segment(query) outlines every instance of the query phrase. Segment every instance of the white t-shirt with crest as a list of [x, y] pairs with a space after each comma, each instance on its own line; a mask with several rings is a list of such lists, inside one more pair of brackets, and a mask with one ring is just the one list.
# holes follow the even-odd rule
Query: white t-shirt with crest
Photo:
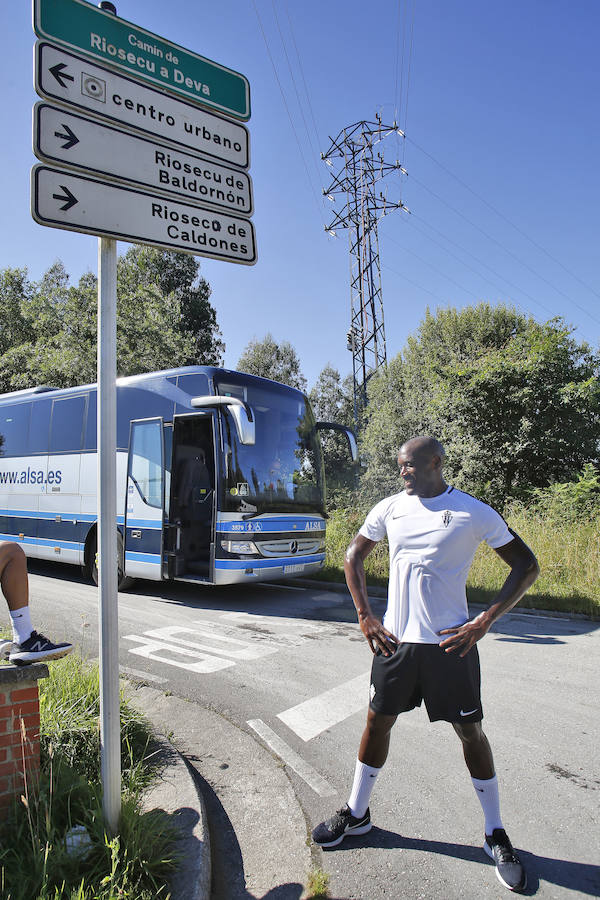
[[504, 519], [491, 507], [471, 495], [449, 486], [444, 493], [429, 499], [402, 492], [382, 500], [369, 513], [359, 533], [369, 540], [379, 541], [388, 535], [390, 558], [388, 602], [383, 624], [401, 643], [439, 643], [445, 638], [437, 633], [443, 629], [463, 624], [469, 617], [466, 595], [466, 579], [478, 545], [484, 540], [493, 550], [508, 544], [513, 538]]

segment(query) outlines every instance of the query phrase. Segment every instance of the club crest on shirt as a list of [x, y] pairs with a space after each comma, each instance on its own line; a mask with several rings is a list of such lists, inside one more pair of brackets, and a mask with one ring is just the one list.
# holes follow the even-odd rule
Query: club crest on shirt
[[449, 510], [445, 510], [443, 514], [442, 519], [443, 524], [445, 528], [447, 528], [452, 520], [453, 517], [451, 512]]

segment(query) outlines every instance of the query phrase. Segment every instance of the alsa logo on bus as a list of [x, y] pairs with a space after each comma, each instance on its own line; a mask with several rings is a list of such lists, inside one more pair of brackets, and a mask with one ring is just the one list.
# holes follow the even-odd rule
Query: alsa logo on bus
[[0, 472], [0, 484], [17, 484], [21, 485], [30, 484], [49, 484], [60, 485], [62, 481], [62, 470], [49, 470], [47, 473], [42, 470], [32, 469], [28, 467], [26, 470], [18, 471], [10, 471]]

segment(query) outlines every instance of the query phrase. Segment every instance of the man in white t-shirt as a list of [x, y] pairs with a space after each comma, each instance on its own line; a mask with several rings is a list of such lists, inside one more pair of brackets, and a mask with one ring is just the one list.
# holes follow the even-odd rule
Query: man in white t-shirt
[[[499, 881], [512, 891], [524, 891], [527, 876], [501, 824], [498, 789], [490, 745], [482, 729], [479, 659], [476, 642], [483, 638], [493, 623], [518, 602], [540, 573], [535, 556], [495, 510], [479, 500], [448, 485], [443, 478], [444, 447], [433, 437], [416, 437], [402, 445], [398, 460], [405, 490], [380, 502], [372, 509], [346, 553], [345, 572], [361, 628], [373, 653], [369, 711], [359, 750], [352, 790], [347, 804], [332, 817], [313, 829], [313, 841], [325, 847], [337, 846], [347, 834], [364, 835], [371, 827], [369, 800], [377, 777], [387, 757], [391, 730], [398, 715], [424, 703], [431, 721], [450, 721], [463, 746], [464, 757], [485, 816], [485, 852], [494, 860]], [[485, 540], [511, 569], [490, 608], [470, 620], [466, 597], [466, 580], [477, 546]], [[388, 605], [382, 623], [373, 615], [368, 600], [363, 560], [387, 534], [390, 559]]]

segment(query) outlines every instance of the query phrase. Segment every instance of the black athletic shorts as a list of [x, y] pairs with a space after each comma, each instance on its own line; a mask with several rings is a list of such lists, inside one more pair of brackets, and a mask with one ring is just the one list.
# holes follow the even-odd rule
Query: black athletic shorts
[[424, 700], [430, 721], [443, 720], [450, 722], [478, 722], [484, 717], [481, 704], [479, 655], [476, 645], [461, 659], [458, 651], [446, 652], [436, 644], [412, 643], [400, 643], [393, 654], [387, 658], [380, 650], [375, 654], [372, 665], [370, 693], [370, 708], [375, 712], [387, 715], [395, 715], [411, 710]]

